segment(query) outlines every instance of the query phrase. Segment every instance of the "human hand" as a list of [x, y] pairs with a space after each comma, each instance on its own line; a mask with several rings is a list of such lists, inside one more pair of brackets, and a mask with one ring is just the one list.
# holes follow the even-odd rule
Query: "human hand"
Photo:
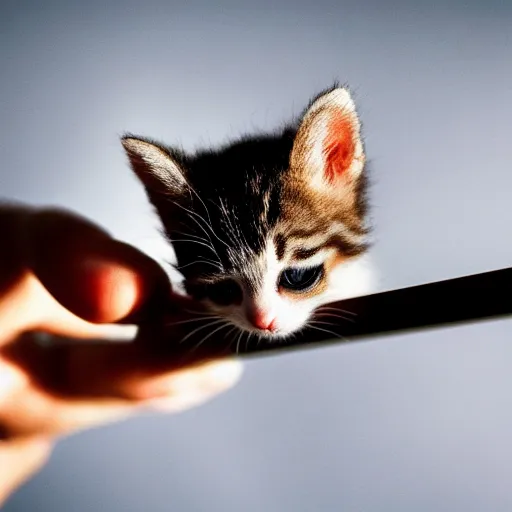
[[[81, 218], [62, 211], [38, 211], [20, 207], [0, 207], [0, 235], [2, 239], [0, 253], [0, 504], [44, 463], [50, 453], [53, 441], [57, 436], [121, 419], [145, 410], [179, 411], [201, 403], [232, 386], [240, 376], [241, 364], [231, 359], [216, 359], [205, 354], [186, 360], [172, 350], [172, 340], [165, 340], [165, 350], [155, 340], [139, 337], [133, 342], [97, 342], [102, 339], [116, 338], [123, 324], [138, 323], [180, 300], [172, 294], [165, 274], [155, 262], [132, 247], [114, 240], [96, 226]], [[81, 341], [43, 346], [34, 337], [36, 330]], [[180, 309], [178, 304], [173, 315], [179, 317]]]

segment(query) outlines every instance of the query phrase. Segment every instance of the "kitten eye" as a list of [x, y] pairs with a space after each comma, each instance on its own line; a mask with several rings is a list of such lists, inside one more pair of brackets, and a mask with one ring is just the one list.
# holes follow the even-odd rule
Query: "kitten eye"
[[313, 287], [323, 275], [324, 269], [323, 265], [306, 268], [289, 268], [283, 271], [280, 276], [278, 285], [283, 288], [294, 291], [305, 291]]
[[243, 298], [243, 293], [238, 283], [231, 279], [226, 279], [219, 282], [206, 285], [205, 289], [206, 295], [210, 300], [220, 305], [226, 306], [232, 304], [241, 303]]
[[214, 283], [206, 284], [202, 286], [203, 296], [209, 299], [219, 305], [225, 306], [233, 304], [238, 304], [242, 302], [243, 296], [242, 290], [238, 283], [231, 279], [227, 279]]

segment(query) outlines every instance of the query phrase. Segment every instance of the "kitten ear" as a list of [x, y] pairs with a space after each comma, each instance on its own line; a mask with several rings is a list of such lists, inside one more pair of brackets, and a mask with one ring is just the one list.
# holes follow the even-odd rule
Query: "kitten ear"
[[181, 167], [171, 154], [168, 149], [154, 142], [129, 135], [125, 135], [121, 140], [122, 144], [125, 149], [130, 161], [132, 168], [145, 187], [150, 196], [155, 194], [162, 195], [180, 195], [185, 191], [188, 185], [184, 172]]
[[316, 188], [325, 189], [326, 186], [333, 186], [341, 182], [346, 185], [357, 181], [364, 168], [365, 157], [360, 132], [360, 123], [354, 103], [347, 89], [341, 88], [336, 88], [316, 98], [306, 111], [300, 124], [293, 146], [290, 163], [292, 170], [303, 176]]

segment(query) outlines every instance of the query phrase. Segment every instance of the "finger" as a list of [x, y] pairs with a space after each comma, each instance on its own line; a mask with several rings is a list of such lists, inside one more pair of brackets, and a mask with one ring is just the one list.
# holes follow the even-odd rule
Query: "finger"
[[3, 367], [16, 368], [16, 374], [24, 375], [31, 384], [45, 390], [47, 394], [55, 396], [110, 398], [108, 397], [134, 399], [149, 398], [148, 392], [143, 390], [151, 387], [151, 382], [157, 382], [163, 377], [185, 369], [197, 367], [204, 363], [225, 358], [228, 354], [228, 347], [223, 343], [218, 346], [204, 345], [194, 350], [176, 340], [154, 337], [143, 331], [135, 341], [110, 342], [90, 340], [84, 343], [77, 340], [57, 339], [57, 341], [50, 339], [48, 343], [41, 343], [38, 337], [28, 334], [19, 338], [16, 343], [12, 343], [0, 349], [0, 363], [3, 359]]
[[162, 377], [157, 381], [147, 382], [148, 388], [139, 398], [132, 398], [109, 396], [98, 397], [52, 395], [41, 387], [30, 387], [11, 393], [9, 401], [4, 402], [0, 416], [0, 422], [8, 438], [27, 436], [37, 433], [49, 435], [56, 435], [91, 427], [123, 419], [146, 410], [151, 411], [177, 412], [200, 404], [227, 390], [237, 382], [241, 373], [241, 365], [236, 361], [211, 361], [192, 368], [186, 368]]
[[209, 401], [234, 386], [238, 381], [242, 373], [242, 366], [240, 362], [235, 360], [220, 360], [207, 362], [159, 376], [139, 383], [138, 394], [130, 398], [116, 399], [101, 401], [95, 399], [61, 402], [58, 412], [59, 422], [57, 426], [60, 431], [72, 429], [85, 428], [119, 420], [146, 411], [174, 413], [181, 412]]
[[[127, 316], [122, 323], [112, 324], [99, 324], [86, 321], [61, 306], [54, 297], [48, 294], [39, 281], [35, 281], [30, 289], [27, 285], [27, 292], [24, 300], [26, 305], [30, 302], [35, 305], [32, 310], [37, 311], [37, 318], [28, 325], [25, 325], [26, 329], [41, 331], [66, 338], [109, 340], [118, 341], [135, 339], [139, 326], [127, 322], [141, 322], [159, 325], [164, 317], [169, 315], [178, 323], [190, 321], [193, 317], [186, 311], [192, 309], [199, 309], [198, 305], [191, 299], [169, 291], [165, 293], [158, 291], [137, 311]], [[174, 338], [179, 341], [180, 333]], [[11, 301], [11, 309], [16, 302]], [[164, 286], [169, 286], [167, 281]], [[166, 309], [166, 314], [161, 312]], [[24, 303], [20, 299], [18, 303]], [[21, 319], [26, 318], [20, 315]]]
[[0, 507], [15, 490], [37, 471], [38, 471], [47, 460], [51, 451], [51, 443], [48, 439], [34, 438], [10, 440], [9, 442], [0, 442]]
[[137, 323], [148, 318], [160, 316], [162, 311], [183, 309], [190, 305], [190, 300], [172, 293], [169, 281], [162, 268], [146, 255], [127, 245], [111, 239], [104, 231], [86, 220], [66, 212], [54, 210], [37, 211], [18, 207], [0, 207], [0, 224], [8, 250], [0, 251], [0, 344], [10, 341], [23, 331], [38, 329], [69, 337], [80, 338], [111, 338], [132, 339], [137, 331], [134, 327], [123, 329], [105, 323], [103, 328], [92, 322], [108, 322]]
[[26, 335], [16, 343], [8, 345], [0, 351], [4, 366], [8, 364], [17, 371], [17, 375], [25, 378], [17, 379], [16, 386], [3, 400], [0, 416], [0, 425], [4, 425], [12, 435], [32, 435], [38, 432], [57, 434], [122, 419], [139, 412], [145, 407], [169, 411], [179, 411], [207, 400], [233, 385], [239, 379], [242, 368], [239, 361], [218, 360], [220, 351], [214, 354], [207, 351], [181, 354], [181, 344], [158, 345], [141, 339], [127, 343], [114, 343], [96, 342], [43, 345], [34, 341], [34, 336]]
[[132, 339], [137, 331], [136, 326], [109, 324], [94, 324], [86, 321], [67, 310], [46, 290], [38, 279], [32, 273], [24, 272], [14, 281], [10, 289], [0, 296], [0, 324], [2, 328], [0, 332], [0, 346], [5, 345], [17, 338], [25, 331], [34, 330], [39, 330], [75, 338]]
[[40, 329], [71, 337], [85, 337], [128, 338], [134, 336], [135, 329], [121, 330], [111, 326], [100, 328], [91, 322], [112, 322], [123, 318], [123, 322], [138, 321], [150, 312], [165, 308], [170, 292], [170, 285], [164, 272], [153, 260], [131, 247], [111, 239], [105, 232], [87, 221], [66, 212], [48, 210], [40, 212], [14, 206], [0, 208], [0, 226], [4, 241], [4, 250], [0, 251], [0, 344], [10, 341], [20, 332], [29, 329]]
[[67, 309], [82, 319], [96, 323], [113, 323], [134, 314], [158, 291], [164, 295], [169, 293], [168, 280], [163, 270], [149, 257], [132, 247], [114, 240], [98, 227], [79, 217], [58, 211], [45, 210], [32, 215], [29, 225], [29, 233], [31, 266], [35, 274], [54, 298]]

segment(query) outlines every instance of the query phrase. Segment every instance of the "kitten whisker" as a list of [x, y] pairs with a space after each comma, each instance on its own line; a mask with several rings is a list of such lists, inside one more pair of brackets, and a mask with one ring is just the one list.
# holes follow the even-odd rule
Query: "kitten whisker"
[[218, 323], [223, 323], [226, 321], [223, 319], [218, 319], [203, 325], [195, 329], [186, 335], [180, 342], [180, 343], [184, 343], [185, 341], [196, 333], [203, 329], [211, 327], [220, 324]]
[[210, 240], [211, 242], [211, 239], [208, 233], [197, 220], [195, 217], [198, 217], [209, 229], [215, 238], [229, 249], [230, 249], [229, 245], [225, 241], [221, 240], [218, 236], [214, 231], [212, 226], [201, 216], [197, 212], [193, 212], [177, 202], [173, 201], [173, 204], [181, 208], [190, 214], [194, 215], [194, 219], [199, 227], [203, 230]]
[[232, 333], [238, 329], [239, 328], [235, 325], [233, 325], [231, 329], [226, 333], [225, 337], [228, 337]]
[[250, 331], [252, 332], [248, 332], [248, 333], [245, 345], [246, 348], [244, 349], [247, 351], [249, 346], [250, 340], [254, 334], [254, 332]]
[[241, 246], [237, 242], [237, 237], [232, 224], [230, 213], [225, 206], [222, 198], [219, 198], [220, 205], [215, 205], [220, 209], [221, 213], [226, 225], [229, 229], [229, 231], [226, 231], [234, 247]]
[[347, 310], [339, 308], [326, 305], [321, 305], [317, 310], [317, 311], [324, 310], [328, 310], [336, 312], [340, 312], [348, 314], [355, 316], [357, 316], [357, 313]]
[[250, 342], [253, 335], [256, 339], [256, 347], [258, 347], [262, 340], [267, 338], [265, 337], [267, 336], [262, 336], [259, 332], [255, 331], [248, 332], [248, 336], [246, 342], [246, 351], [248, 351], [250, 347]]
[[230, 243], [232, 244], [232, 248], [235, 247], [241, 247], [241, 244], [238, 243], [238, 239], [233, 226], [230, 213], [226, 207], [222, 198], [219, 198], [219, 204], [213, 202], [214, 206], [219, 209], [221, 215], [221, 219], [222, 219], [225, 225], [226, 229], [225, 233], [229, 238]]
[[337, 312], [325, 311], [321, 309], [316, 309], [315, 314], [326, 316], [330, 316], [335, 317], [349, 319], [353, 322], [355, 320], [352, 318], [350, 318], [339, 312]]
[[195, 345], [191, 349], [192, 352], [196, 350], [210, 338], [214, 334], [219, 331], [231, 325], [229, 321], [223, 320], [223, 325], [222, 325], [209, 333], [203, 338], [202, 338], [200, 342]]
[[209, 242], [209, 239], [205, 238], [205, 237], [198, 234], [192, 233], [191, 233], [188, 231], [183, 231], [173, 230], [173, 233], [182, 234], [180, 235], [188, 236], [203, 240], [203, 241], [208, 242]]
[[[195, 218], [197, 217], [204, 222], [206, 222], [200, 215], [195, 212], [193, 212], [177, 202], [173, 201], [171, 201], [172, 203], [181, 208], [189, 214], [194, 216], [190, 217], [189, 218], [195, 222], [202, 231], [203, 231], [213, 245], [213, 242], [209, 234], [205, 229], [203, 225], [199, 223], [199, 221]], [[207, 227], [209, 227], [208, 225], [207, 223]]]
[[[203, 310], [201, 311], [197, 311], [188, 309], [184, 309], [182, 310], [190, 314], [197, 314], [201, 315], [210, 314], [208, 311]], [[211, 313], [213, 315], [215, 314]]]
[[307, 327], [308, 327], [312, 329], [327, 333], [331, 335], [336, 339], [340, 339], [347, 342], [346, 338], [345, 338], [337, 333], [334, 332], [327, 329], [321, 328], [315, 325], [314, 326], [314, 322], [308, 322]]
[[195, 189], [193, 187], [189, 187], [189, 190], [195, 194], [195, 195], [199, 200], [202, 204], [208, 217], [210, 227], [212, 226], [211, 217], [210, 219], [209, 211], [206, 205]]
[[317, 312], [319, 314], [316, 314], [315, 318], [319, 318], [330, 317], [339, 318], [339, 319], [348, 321], [353, 323], [357, 322], [352, 318], [350, 318], [343, 315], [331, 313]]
[[240, 329], [240, 333], [238, 337], [237, 342], [235, 346], [235, 354], [239, 354], [239, 349], [241, 340], [245, 331], [241, 330]]
[[258, 334], [257, 336], [257, 340], [256, 347], [260, 347], [259, 346], [261, 342], [264, 338], [264, 337]]
[[[174, 231], [172, 232], [178, 234], [186, 236], [187, 237], [193, 238], [204, 242], [211, 245], [211, 241], [205, 238], [198, 235], [193, 234], [181, 231]], [[212, 248], [214, 247], [212, 246], [211, 246]]]
[[220, 318], [216, 315], [209, 315], [207, 316], [185, 320], [176, 322], [170, 322], [164, 325], [168, 326], [172, 326], [179, 325], [196, 322], [199, 322], [207, 320], [214, 318]]
[[176, 270], [180, 271], [185, 268], [195, 264], [199, 264], [203, 263], [208, 264], [215, 267], [215, 268], [219, 270], [223, 270], [218, 263], [213, 260], [205, 259], [199, 259], [182, 266], [177, 265], [173, 265]]
[[338, 325], [332, 322], [326, 321], [315, 320], [313, 321], [315, 325], [326, 325], [334, 327], [338, 327], [336, 326]]
[[171, 239], [171, 244], [173, 244], [177, 242], [184, 242], [193, 243], [204, 246], [211, 250], [214, 250], [213, 247], [208, 244], [196, 240], [184, 239]]
[[[233, 225], [231, 217], [228, 210], [224, 204], [223, 199], [221, 199], [221, 203], [224, 210], [225, 211], [227, 220], [228, 220], [235, 239], [236, 239], [237, 237], [241, 247], [247, 247], [248, 245], [244, 232], [240, 229], [239, 222], [234, 225]], [[235, 226], [236, 228], [236, 234], [235, 231]], [[242, 239], [243, 236], [243, 241]]]
[[189, 219], [195, 222], [196, 224], [208, 238], [209, 241], [215, 253], [220, 260], [219, 256], [213, 245], [213, 242], [209, 234], [201, 223], [195, 218], [198, 217], [202, 221], [211, 229], [211, 228], [201, 216], [195, 212], [193, 212], [177, 202], [171, 201], [172, 203], [186, 211], [189, 215], [190, 213]]

